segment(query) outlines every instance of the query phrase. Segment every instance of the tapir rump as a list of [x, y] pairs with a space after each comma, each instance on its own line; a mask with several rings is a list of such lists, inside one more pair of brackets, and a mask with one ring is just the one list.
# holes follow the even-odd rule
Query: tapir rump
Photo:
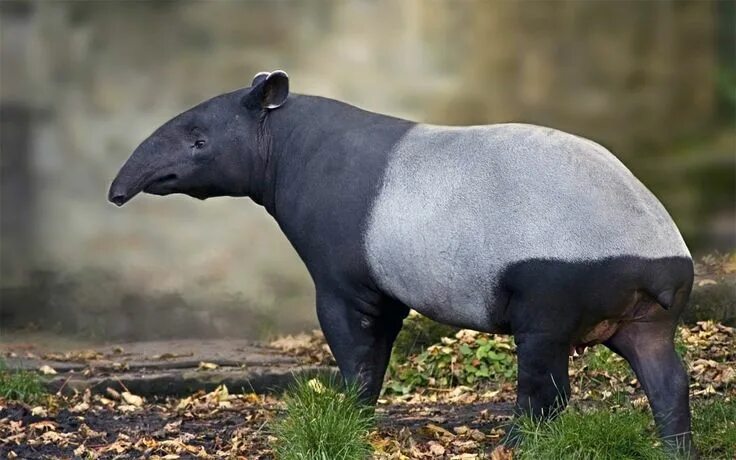
[[687, 377], [673, 345], [674, 330], [693, 286], [693, 262], [682, 237], [662, 204], [613, 154], [595, 142], [551, 128], [522, 124], [453, 127], [429, 125], [376, 114], [327, 98], [290, 94], [286, 72], [256, 74], [251, 86], [210, 99], [168, 121], [138, 146], [110, 186], [109, 201], [121, 206], [140, 192], [158, 195], [180, 193], [201, 199], [222, 195], [250, 197], [274, 217], [308, 269], [316, 287], [318, 319], [344, 378], [361, 384], [365, 402], [376, 402], [394, 341], [410, 308], [440, 322], [480, 331], [513, 334], [518, 351], [518, 412], [552, 417], [568, 401], [568, 356], [570, 348], [601, 343], [628, 360], [647, 394], [660, 432], [667, 445], [693, 455]]

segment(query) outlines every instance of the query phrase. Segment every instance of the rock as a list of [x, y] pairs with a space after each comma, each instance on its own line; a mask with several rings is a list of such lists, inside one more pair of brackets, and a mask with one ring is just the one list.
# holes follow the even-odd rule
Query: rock
[[693, 324], [698, 321], [713, 320], [731, 326], [736, 325], [736, 274], [731, 273], [696, 277], [688, 308], [684, 311], [683, 320], [688, 324]]

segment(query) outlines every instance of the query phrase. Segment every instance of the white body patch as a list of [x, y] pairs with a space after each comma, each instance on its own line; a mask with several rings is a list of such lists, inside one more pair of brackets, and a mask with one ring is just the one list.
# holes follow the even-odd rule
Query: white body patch
[[412, 308], [437, 320], [488, 331], [487, 318], [497, 302], [493, 297], [495, 283], [504, 269], [514, 262], [541, 258], [573, 262], [598, 260], [609, 257], [628, 256], [655, 258], [690, 255], [674, 223], [660, 202], [619, 160], [603, 147], [591, 141], [553, 129], [523, 124], [501, 124], [475, 127], [448, 127], [419, 125], [407, 132], [391, 152], [383, 181], [369, 217], [365, 238], [367, 259], [376, 281], [381, 288]]

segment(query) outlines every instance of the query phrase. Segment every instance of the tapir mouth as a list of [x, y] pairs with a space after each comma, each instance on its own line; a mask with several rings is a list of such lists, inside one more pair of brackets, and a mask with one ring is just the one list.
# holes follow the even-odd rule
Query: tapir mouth
[[178, 180], [178, 175], [173, 173], [164, 175], [152, 180], [145, 187], [144, 185], [143, 191], [150, 194], [161, 195], [172, 193], [174, 191], [172, 187]]
[[176, 174], [171, 173], [157, 177], [151, 180], [141, 181], [137, 184], [131, 187], [127, 187], [124, 180], [116, 179], [111, 186], [108, 196], [108, 200], [120, 207], [129, 201], [141, 191], [151, 194], [160, 195], [170, 194], [175, 192], [174, 186], [180, 177]]

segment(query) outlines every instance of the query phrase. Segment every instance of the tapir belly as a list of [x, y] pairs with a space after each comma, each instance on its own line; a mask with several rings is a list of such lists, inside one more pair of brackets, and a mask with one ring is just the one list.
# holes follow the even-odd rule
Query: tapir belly
[[[663, 206], [615, 157], [597, 144], [565, 133], [529, 125], [498, 125], [468, 128], [450, 128], [419, 126], [409, 131], [395, 147], [367, 223], [365, 238], [366, 257], [378, 285], [397, 300], [438, 321], [484, 331], [494, 331], [503, 327], [505, 309], [510, 299], [503, 277], [510, 268], [534, 260], [555, 261], [561, 264], [599, 264], [604, 279], [607, 259], [627, 260], [627, 256], [640, 260], [690, 256], [681, 237]], [[544, 275], [529, 278], [529, 283], [555, 283], [555, 269], [546, 268]], [[566, 278], [567, 287], [585, 289]], [[618, 262], [609, 269], [620, 271], [624, 265]]]

